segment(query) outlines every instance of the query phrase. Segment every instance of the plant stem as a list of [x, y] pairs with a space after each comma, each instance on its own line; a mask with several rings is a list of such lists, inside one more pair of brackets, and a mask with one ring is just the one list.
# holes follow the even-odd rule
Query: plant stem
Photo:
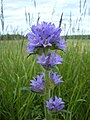
[[44, 100], [45, 104], [44, 102], [45, 115], [46, 120], [51, 120], [51, 116], [48, 111], [46, 107], [46, 100], [49, 100], [50, 99], [50, 95], [49, 82], [49, 71], [47, 70], [45, 70], [45, 77], [46, 75], [45, 79], [46, 81], [45, 94]]

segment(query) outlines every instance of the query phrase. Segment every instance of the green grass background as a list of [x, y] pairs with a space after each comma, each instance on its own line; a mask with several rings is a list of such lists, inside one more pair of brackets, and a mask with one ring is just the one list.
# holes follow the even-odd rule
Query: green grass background
[[[36, 63], [35, 55], [32, 55], [28, 58], [27, 59], [26, 45], [28, 41], [26, 40], [25, 40], [22, 48], [22, 41], [0, 41], [0, 120], [43, 120], [45, 116], [44, 113], [43, 96], [37, 95], [33, 93], [30, 91], [24, 91], [19, 89], [25, 87], [30, 87], [30, 80], [34, 78], [32, 77], [40, 73], [43, 69], [37, 64]], [[58, 114], [57, 114], [55, 118], [52, 119], [57, 120], [90, 120], [90, 40], [85, 39], [87, 40], [68, 40], [67, 43], [67, 51], [64, 53], [59, 52], [62, 56], [64, 60], [63, 64], [55, 67], [55, 71], [62, 75], [64, 82], [58, 85], [53, 92], [51, 96], [56, 95], [59, 97], [62, 97], [64, 102], [65, 102], [65, 107], [63, 111]]]

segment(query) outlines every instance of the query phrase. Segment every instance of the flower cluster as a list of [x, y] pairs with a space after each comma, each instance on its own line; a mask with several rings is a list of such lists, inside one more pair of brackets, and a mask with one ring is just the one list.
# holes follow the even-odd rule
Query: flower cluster
[[48, 55], [46, 57], [44, 53], [42, 53], [42, 57], [38, 56], [37, 57], [38, 61], [36, 62], [42, 65], [42, 66], [48, 69], [56, 65], [57, 64], [62, 64], [63, 60], [58, 54], [54, 53], [50, 54], [52, 53], [48, 53]]
[[[42, 72], [40, 76], [38, 74], [37, 76], [32, 79], [34, 80], [30, 80], [30, 82], [31, 88], [30, 86], [31, 91], [35, 92], [36, 93], [42, 94], [45, 93], [45, 84], [46, 86], [45, 78], [45, 74]], [[58, 76], [56, 72], [53, 72], [49, 73], [48, 77], [49, 75], [49, 85], [51, 89], [52, 87], [52, 86], [56, 85], [64, 81], [62, 80], [61, 79], [59, 74]], [[43, 80], [43, 78], [44, 78], [44, 79]]]
[[[61, 30], [62, 29], [58, 27], [56, 28], [55, 29], [55, 25], [51, 23], [43, 22], [40, 25], [39, 23], [35, 26], [34, 24], [31, 28], [31, 32], [27, 34], [29, 41], [27, 46], [27, 50], [30, 54], [34, 53], [38, 54], [37, 59], [37, 63], [41, 65], [45, 69], [46, 73], [42, 72], [40, 76], [38, 75], [31, 80], [30, 83], [31, 88], [30, 86], [31, 91], [37, 93], [45, 95], [49, 94], [48, 90], [54, 88], [54, 86], [58, 85], [59, 83], [63, 82], [60, 75], [57, 75], [57, 73], [53, 71], [54, 66], [58, 64], [62, 64], [63, 60], [63, 58], [55, 52], [51, 52], [51, 51], [56, 49], [59, 50], [66, 50], [66, 41], [62, 39], [61, 35], [60, 37]], [[62, 98], [58, 98], [56, 95], [54, 98], [49, 98], [49, 101], [47, 100], [48, 98], [45, 99], [46, 103], [46, 107], [52, 112], [58, 112], [64, 108], [64, 101], [63, 103]]]
[[61, 30], [61, 28], [57, 27], [59, 28], [55, 28], [55, 25], [50, 23], [49, 24], [46, 22], [42, 22], [42, 24], [39, 24], [39, 23], [35, 26], [34, 24], [31, 28], [31, 31], [33, 31], [27, 34], [29, 41], [27, 46], [27, 50], [29, 53], [38, 52], [39, 49], [41, 48], [45, 49], [44, 48], [48, 47], [52, 49], [61, 49], [65, 50], [66, 48], [66, 41], [61, 39], [63, 38], [60, 36]]
[[63, 103], [62, 98], [58, 98], [56, 95], [54, 98], [50, 98], [49, 101], [46, 101], [46, 106], [49, 110], [53, 112], [57, 112], [63, 109], [64, 107], [64, 101]]

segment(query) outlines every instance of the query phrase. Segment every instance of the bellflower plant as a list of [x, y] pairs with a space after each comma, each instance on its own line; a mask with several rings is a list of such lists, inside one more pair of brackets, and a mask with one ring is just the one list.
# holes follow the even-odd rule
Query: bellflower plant
[[50, 118], [49, 114], [47, 110], [48, 110], [52, 113], [56, 113], [61, 111], [64, 107], [65, 106], [63, 100], [62, 102], [62, 98], [58, 98], [56, 95], [53, 99], [50, 95], [50, 90], [53, 88], [54, 91], [54, 87], [63, 81], [60, 76], [61, 75], [57, 75], [57, 72], [53, 72], [54, 66], [60, 64], [62, 64], [63, 60], [63, 59], [60, 55], [55, 52], [52, 51], [59, 50], [65, 51], [66, 49], [66, 41], [62, 39], [61, 35], [60, 37], [61, 30], [62, 32], [61, 28], [57, 27], [57, 29], [54, 24], [45, 22], [40, 23], [42, 24], [37, 23], [37, 25], [33, 25], [31, 28], [31, 32], [30, 32], [27, 34], [29, 42], [28, 41], [27, 48], [27, 52], [30, 54], [37, 54], [36, 59], [37, 57], [37, 63], [41, 65], [44, 69], [44, 73], [43, 71], [40, 76], [38, 75], [31, 80], [30, 81], [30, 90], [35, 93], [43, 94], [44, 97], [45, 115], [46, 120], [53, 120], [53, 118]]

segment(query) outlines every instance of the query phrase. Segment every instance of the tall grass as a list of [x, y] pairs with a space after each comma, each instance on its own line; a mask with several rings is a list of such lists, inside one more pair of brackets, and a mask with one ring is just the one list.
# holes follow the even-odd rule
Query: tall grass
[[[43, 120], [44, 118], [43, 100], [41, 96], [34, 94], [30, 91], [24, 91], [20, 90], [20, 88], [27, 87], [29, 87], [31, 78], [36, 75], [42, 71], [41, 67], [35, 64], [36, 60], [34, 55], [32, 55], [28, 58], [27, 59], [26, 46], [26, 42], [24, 42], [24, 47], [21, 53], [21, 49], [22, 45], [21, 41], [0, 41], [0, 120]], [[70, 41], [67, 41], [67, 49], [66, 53], [62, 53], [62, 55], [64, 59], [63, 65], [59, 65], [55, 68], [59, 74], [63, 75], [64, 84], [61, 84], [55, 88], [55, 92], [52, 92], [51, 95], [52, 95], [56, 94], [58, 97], [62, 97], [65, 102], [65, 109], [60, 113], [56, 116], [56, 120], [61, 120], [59, 119], [66, 120], [89, 120], [90, 118], [89, 114], [90, 112], [90, 48], [90, 41], [86, 40], [80, 41], [76, 40]]]

